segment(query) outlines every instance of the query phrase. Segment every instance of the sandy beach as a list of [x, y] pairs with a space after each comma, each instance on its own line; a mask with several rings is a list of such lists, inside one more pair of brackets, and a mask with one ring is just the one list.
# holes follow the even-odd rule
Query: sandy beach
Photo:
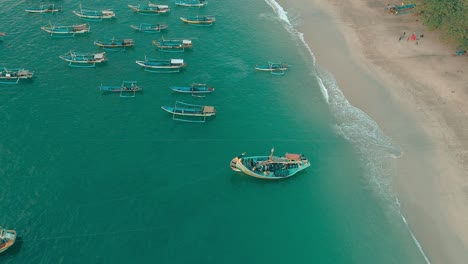
[[[279, 0], [288, 15], [289, 19], [299, 24], [298, 28], [316, 56], [318, 64], [334, 75], [340, 88], [350, 103], [364, 111], [378, 123], [381, 129], [401, 147], [403, 154], [398, 160], [393, 185], [410, 228], [420, 243], [430, 263], [466, 263], [468, 256], [468, 105], [468, 56], [454, 56], [457, 44], [444, 38], [439, 32], [426, 30], [416, 14], [394, 15], [383, 11], [389, 1], [377, 0], [356, 0], [352, 1], [330, 0], [326, 1], [312, 0]], [[417, 40], [408, 39], [414, 33]]]

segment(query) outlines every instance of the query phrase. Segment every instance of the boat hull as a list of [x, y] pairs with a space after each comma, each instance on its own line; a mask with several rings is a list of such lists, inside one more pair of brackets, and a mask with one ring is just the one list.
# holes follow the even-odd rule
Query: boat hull
[[200, 25], [211, 25], [217, 20], [213, 17], [180, 17], [180, 19], [184, 22], [189, 24]]
[[16, 240], [16, 232], [17, 231], [13, 230], [0, 229], [0, 241], [6, 240], [6, 242], [0, 242], [0, 253], [4, 252], [14, 244]]

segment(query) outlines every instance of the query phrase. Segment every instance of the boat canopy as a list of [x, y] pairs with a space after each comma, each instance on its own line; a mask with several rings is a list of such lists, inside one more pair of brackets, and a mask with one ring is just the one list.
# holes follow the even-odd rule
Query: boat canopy
[[96, 59], [100, 59], [104, 58], [104, 53], [96, 53], [98, 54], [94, 54], [94, 58]]
[[182, 43], [185, 44], [190, 44], [193, 42], [190, 40], [183, 40]]
[[171, 64], [183, 64], [184, 63], [183, 59], [171, 59]]
[[204, 106], [203, 111], [205, 113], [214, 113], [215, 111], [213, 106]]
[[300, 160], [301, 156], [300, 154], [286, 153], [285, 156], [287, 159], [292, 160]]

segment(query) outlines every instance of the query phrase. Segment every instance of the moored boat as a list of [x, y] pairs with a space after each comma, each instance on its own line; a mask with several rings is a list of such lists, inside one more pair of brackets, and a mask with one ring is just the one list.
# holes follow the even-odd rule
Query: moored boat
[[145, 68], [145, 71], [147, 71], [159, 73], [169, 73], [180, 72], [182, 68], [186, 66], [183, 59], [156, 59], [146, 58], [146, 56], [144, 61], [140, 60], [137, 60], [136, 63], [141, 66]]
[[209, 87], [205, 84], [199, 83], [193, 83], [189, 86], [172, 86], [171, 89], [172, 90], [176, 92], [183, 93], [200, 94], [204, 94], [211, 93], [215, 91], [215, 88]]
[[90, 32], [90, 28], [88, 24], [77, 24], [79, 25], [63, 26], [50, 25], [48, 26], [42, 26], [41, 29], [48, 33], [52, 36], [68, 37], [75, 36], [75, 34], [82, 34]]
[[166, 39], [162, 38], [161, 41], [155, 41], [157, 40], [152, 41], [152, 44], [157, 47], [160, 51], [171, 52], [181, 52], [185, 51], [185, 49], [193, 48], [193, 44], [191, 40], [185, 39]]
[[148, 33], [152, 33], [161, 32], [161, 30], [164, 30], [168, 28], [168, 25], [164, 24], [154, 24], [142, 23], [139, 25], [131, 25], [129, 26], [138, 31]]
[[0, 253], [4, 252], [14, 244], [16, 240], [16, 231], [14, 230], [8, 230], [1, 227], [0, 228]]
[[166, 13], [170, 12], [170, 9], [168, 5], [160, 5], [154, 4], [150, 4], [146, 6], [136, 5], [128, 5], [129, 8], [140, 14], [153, 15], [157, 15]]
[[214, 106], [210, 106], [190, 104], [178, 101], [177, 100], [174, 106], [162, 106], [161, 108], [165, 111], [172, 114], [174, 120], [188, 122], [206, 122], [206, 118], [216, 115], [216, 111]]
[[102, 85], [100, 86], [100, 90], [104, 92], [116, 93], [120, 93], [120, 97], [135, 97], [136, 92], [141, 92], [143, 88], [142, 87], [137, 85], [137, 81], [123, 81], [121, 85], [119, 86], [106, 86]]
[[26, 12], [31, 13], [53, 13], [57, 12], [62, 11], [62, 9], [61, 7], [57, 7], [53, 4], [43, 4], [38, 7], [34, 7], [26, 9], [25, 10]]
[[411, 4], [403, 5], [405, 4], [399, 5], [392, 5], [388, 4], [385, 8], [385, 12], [386, 11], [395, 15], [399, 15], [411, 13], [415, 11], [416, 11], [416, 4]]
[[255, 69], [259, 71], [267, 71], [273, 74], [282, 75], [288, 69], [288, 65], [286, 63], [282, 63], [268, 62], [268, 64], [264, 65], [255, 65]]
[[181, 20], [186, 23], [196, 25], [211, 25], [216, 21], [215, 17], [211, 16], [188, 16], [186, 17], [180, 17]]
[[20, 79], [30, 79], [34, 76], [34, 72], [21, 68], [16, 68], [16, 69], [3, 67], [0, 71], [0, 83], [7, 84], [16, 84], [18, 83]]
[[105, 56], [105, 52], [97, 53], [85, 53], [72, 51], [58, 57], [62, 59], [68, 62], [69, 62], [69, 66], [74, 67], [95, 67], [96, 62], [97, 63], [101, 63], [107, 61], [107, 59]]
[[205, 0], [175, 0], [175, 4], [178, 6], [191, 7], [202, 7], [209, 3]]
[[118, 40], [120, 39], [110, 38], [112, 39], [98, 40], [94, 41], [94, 44], [104, 49], [111, 50], [122, 50], [126, 48], [126, 47], [130, 47], [134, 46], [134, 40], [132, 39], [126, 39]]
[[82, 19], [87, 20], [95, 20], [110, 19], [115, 17], [115, 12], [111, 9], [98, 10], [92, 9], [83, 9], [81, 5], [79, 10], [73, 10], [72, 12], [76, 15]]
[[263, 179], [282, 179], [290, 177], [303, 170], [310, 167], [310, 162], [306, 157], [301, 154], [296, 154], [286, 153], [284, 157], [273, 156], [274, 149], [273, 147], [269, 156], [253, 156], [245, 157], [245, 152], [231, 160], [230, 167], [235, 171], [242, 172], [250, 176]]

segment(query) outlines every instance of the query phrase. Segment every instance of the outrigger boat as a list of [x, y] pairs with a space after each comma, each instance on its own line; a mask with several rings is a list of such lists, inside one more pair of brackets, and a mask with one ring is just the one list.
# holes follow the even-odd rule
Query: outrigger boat
[[163, 5], [149, 4], [146, 6], [142, 7], [139, 5], [129, 5], [127, 6], [139, 14], [148, 15], [157, 15], [166, 13], [170, 12], [170, 9], [168, 5]]
[[105, 52], [97, 53], [84, 53], [72, 51], [69, 52], [63, 55], [59, 56], [62, 59], [68, 62], [70, 67], [95, 67], [96, 62], [97, 63], [101, 63], [107, 61], [106, 57], [105, 56]]
[[14, 230], [8, 230], [1, 227], [0, 228], [0, 253], [4, 252], [14, 244], [16, 239], [16, 231]]
[[145, 68], [145, 71], [160, 73], [171, 73], [180, 72], [182, 68], [186, 66], [183, 59], [156, 59], [146, 58], [146, 56], [144, 61], [138, 60], [135, 62], [139, 65]]
[[62, 8], [60, 7], [55, 7], [55, 5], [53, 4], [42, 4], [44, 5], [40, 5], [40, 7], [33, 8], [29, 8], [25, 10], [26, 12], [33, 13], [53, 13], [57, 12], [62, 11]]
[[204, 0], [175, 0], [175, 4], [178, 6], [191, 7], [202, 7], [209, 3], [208, 2]]
[[288, 65], [284, 63], [280, 63], [268, 62], [268, 64], [266, 65], [255, 65], [255, 69], [259, 71], [268, 71], [272, 74], [279, 75], [283, 75], [286, 70], [287, 70], [288, 66]]
[[180, 17], [181, 20], [186, 23], [196, 25], [202, 25], [207, 26], [211, 25], [216, 21], [215, 17], [211, 16], [189, 16], [187, 17]]
[[160, 51], [171, 52], [184, 52], [186, 48], [187, 49], [192, 48], [193, 44], [191, 40], [185, 39], [164, 39], [163, 37], [161, 41], [155, 41], [157, 40], [152, 41], [152, 44], [157, 47]]
[[286, 153], [284, 157], [273, 156], [274, 149], [273, 147], [269, 156], [253, 156], [245, 157], [245, 152], [231, 160], [230, 166], [234, 171], [241, 172], [253, 177], [272, 180], [277, 179], [282, 179], [290, 177], [303, 170], [310, 167], [310, 161], [301, 154], [296, 154]]
[[143, 23], [137, 26], [135, 25], [133, 25], [129, 26], [138, 31], [148, 33], [154, 33], [159, 32], [168, 28], [168, 25], [164, 24], [153, 24]]
[[193, 83], [189, 86], [174, 86], [170, 87], [173, 91], [181, 93], [189, 93], [193, 95], [194, 96], [203, 97], [204, 94], [211, 93], [215, 91], [215, 88], [209, 87], [205, 84], [197, 83]]
[[120, 40], [113, 38], [112, 39], [102, 40], [98, 40], [94, 41], [94, 44], [107, 50], [117, 51], [121, 50], [125, 50], [126, 47], [130, 47], [134, 46], [134, 40], [132, 39], [126, 39]]
[[206, 118], [216, 115], [216, 111], [213, 106], [209, 106], [197, 105], [185, 103], [178, 101], [177, 100], [174, 106], [162, 106], [161, 108], [165, 111], [173, 115], [173, 120], [188, 122], [206, 122]]
[[88, 24], [78, 24], [80, 25], [64, 26], [58, 26], [52, 25], [46, 26], [42, 26], [41, 29], [48, 33], [52, 36], [69, 37], [75, 36], [75, 34], [82, 34], [86, 33], [90, 31], [90, 28]]
[[83, 9], [80, 3], [80, 8], [81, 9], [72, 11], [73, 13], [82, 19], [87, 20], [91, 20], [93, 21], [105, 19], [110, 19], [115, 17], [115, 12], [111, 9], [100, 10], [88, 9]]
[[105, 92], [120, 93], [120, 97], [128, 98], [131, 97], [135, 97], [136, 92], [141, 92], [143, 88], [137, 85], [137, 81], [123, 81], [121, 85], [119, 86], [105, 86], [101, 85], [100, 90]]
[[5, 67], [2, 68], [4, 69], [0, 69], [0, 83], [5, 84], [18, 84], [19, 80], [22, 79], [30, 79], [32, 78], [34, 73], [31, 71], [23, 69], [24, 68], [18, 69], [8, 69]]

